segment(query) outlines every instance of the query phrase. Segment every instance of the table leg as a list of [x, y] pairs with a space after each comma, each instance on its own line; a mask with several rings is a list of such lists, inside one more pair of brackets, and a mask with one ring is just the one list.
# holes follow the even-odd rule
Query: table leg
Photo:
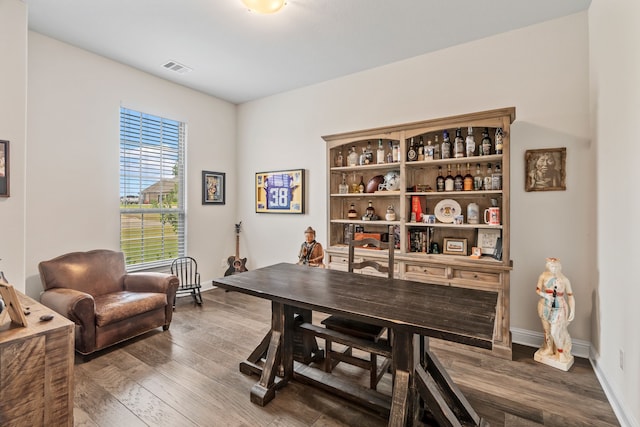
[[394, 329], [392, 335], [392, 359], [393, 387], [391, 409], [388, 426], [411, 426], [417, 423], [419, 416], [419, 410], [418, 399], [414, 384], [414, 373], [417, 366], [419, 366], [420, 357], [419, 352], [420, 348], [418, 336], [408, 332]]
[[[293, 376], [293, 331], [294, 325], [293, 308], [280, 303], [272, 302], [272, 325], [271, 330], [251, 356], [255, 361], [248, 361], [239, 368], [243, 371], [243, 366], [247, 367], [249, 371], [254, 372], [249, 363], [253, 364], [263, 355], [265, 345], [268, 339], [268, 346], [264, 365], [262, 369], [259, 382], [251, 388], [250, 399], [253, 403], [264, 406], [275, 397], [275, 391], [287, 383]], [[276, 383], [276, 373], [282, 378]]]

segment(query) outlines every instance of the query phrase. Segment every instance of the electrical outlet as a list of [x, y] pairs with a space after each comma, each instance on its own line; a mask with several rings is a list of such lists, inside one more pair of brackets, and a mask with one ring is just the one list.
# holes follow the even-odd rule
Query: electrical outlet
[[623, 349], [620, 349], [619, 352], [619, 365], [621, 370], [625, 369], [624, 368], [624, 353]]

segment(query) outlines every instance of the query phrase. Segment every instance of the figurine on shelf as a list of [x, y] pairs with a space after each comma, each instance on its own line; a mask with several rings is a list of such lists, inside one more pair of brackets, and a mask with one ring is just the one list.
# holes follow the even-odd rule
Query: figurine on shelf
[[298, 265], [305, 265], [313, 267], [324, 267], [323, 261], [324, 253], [322, 245], [315, 240], [316, 236], [315, 230], [310, 226], [304, 231], [305, 238], [305, 242], [302, 243], [298, 257]]
[[561, 271], [561, 265], [558, 258], [546, 258], [546, 270], [539, 277], [535, 293], [540, 297], [537, 310], [542, 323], [544, 334], [544, 340], [542, 346], [533, 356], [536, 361], [567, 371], [572, 366], [574, 359], [571, 353], [572, 343], [568, 330], [568, 326], [575, 316], [575, 301], [569, 279]]

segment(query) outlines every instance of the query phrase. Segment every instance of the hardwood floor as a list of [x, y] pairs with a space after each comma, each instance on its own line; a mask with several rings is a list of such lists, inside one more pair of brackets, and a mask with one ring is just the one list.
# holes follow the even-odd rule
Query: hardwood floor
[[[251, 404], [248, 391], [258, 378], [240, 374], [237, 364], [248, 356], [269, 329], [270, 305], [268, 301], [237, 293], [215, 289], [203, 293], [204, 305], [198, 308], [188, 297], [179, 298], [170, 331], [157, 330], [102, 352], [88, 361], [76, 357], [75, 376], [75, 426], [270, 426], [308, 426], [319, 427], [342, 426], [386, 426], [386, 419], [321, 391], [293, 382], [282, 389], [273, 401], [264, 407]], [[534, 348], [515, 345], [513, 361], [502, 360], [464, 347], [432, 340], [431, 347], [478, 413], [493, 426], [619, 426], [587, 359], [577, 359], [570, 372], [563, 372], [533, 361]], [[366, 385], [368, 380], [367, 371], [341, 364], [336, 370]], [[387, 393], [390, 389], [390, 375], [385, 375], [378, 389]]]

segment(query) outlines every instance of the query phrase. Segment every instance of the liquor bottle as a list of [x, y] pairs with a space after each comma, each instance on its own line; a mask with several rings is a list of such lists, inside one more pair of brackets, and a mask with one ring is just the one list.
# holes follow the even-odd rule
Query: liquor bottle
[[501, 171], [500, 164], [496, 164], [493, 172], [491, 176], [492, 176], [492, 189], [495, 190], [501, 190], [502, 188], [502, 175]]
[[503, 132], [502, 128], [498, 128], [496, 129], [495, 138], [495, 154], [502, 154], [503, 148]]
[[438, 141], [438, 135], [435, 135], [433, 151], [433, 159], [435, 160], [439, 160], [442, 158], [441, 155], [440, 145]]
[[487, 170], [486, 174], [484, 178], [483, 189], [486, 191], [492, 190], [492, 174], [491, 163], [487, 163]]
[[474, 186], [474, 177], [471, 175], [470, 170], [470, 165], [471, 164], [467, 163], [466, 174], [464, 177], [463, 186], [463, 190], [465, 191], [469, 191], [473, 190]]
[[438, 168], [438, 175], [436, 179], [436, 188], [437, 192], [441, 192], [445, 191], [445, 180], [442, 174], [442, 168], [440, 165]]
[[373, 206], [372, 205], [372, 200], [368, 201], [368, 207], [366, 208], [365, 215], [362, 220], [376, 220], [377, 218], [375, 214], [375, 210]]
[[359, 154], [359, 159], [358, 164], [361, 165], [365, 165], [366, 157], [366, 147], [362, 147], [362, 151], [360, 155]]
[[450, 163], [447, 167], [448, 174], [445, 179], [445, 191], [454, 191], [454, 178], [451, 174], [451, 166]]
[[465, 156], [465, 149], [464, 140], [462, 137], [460, 128], [457, 128], [453, 146], [453, 157], [456, 158], [461, 158]]
[[388, 146], [389, 144], [389, 150], [387, 154], [387, 158], [386, 162], [389, 163], [393, 163], [394, 159], [393, 154], [393, 146], [392, 141], [389, 141]]
[[475, 156], [476, 145], [473, 133], [473, 128], [469, 125], [468, 130], [468, 131], [465, 142], [466, 148], [466, 155], [467, 157], [471, 157]]
[[476, 174], [474, 177], [474, 181], [473, 186], [475, 191], [481, 191], [483, 188], [483, 184], [484, 180], [481, 174], [480, 163], [476, 164]]
[[408, 150], [407, 153], [407, 161], [416, 161], [417, 159], [417, 152], [414, 143], [414, 138], [412, 137], [410, 141], [410, 145]]
[[335, 165], [336, 167], [340, 167], [344, 166], [343, 161], [343, 154], [341, 149], [340, 151], [338, 151], [335, 157]]
[[376, 156], [378, 165], [379, 164], [384, 164], [385, 162], [385, 154], [383, 144], [381, 139], [379, 139], [378, 143], [377, 156]]
[[457, 173], [455, 177], [454, 178], [454, 191], [463, 191], [464, 185], [464, 178], [461, 173], [461, 168], [460, 164], [457, 164], [456, 167]]
[[424, 143], [423, 138], [424, 137], [420, 136], [418, 146], [418, 161], [422, 161], [425, 160]]
[[393, 151], [393, 162], [400, 162], [400, 156], [399, 147], [399, 143], [395, 143], [397, 144], [393, 144], [392, 153]]
[[356, 166], [358, 163], [358, 154], [357, 154], [355, 146], [352, 146], [351, 150], [348, 155], [348, 165], [351, 166]]
[[358, 217], [358, 216], [357, 212], [353, 203], [351, 203], [347, 216], [350, 219], [354, 219]]
[[354, 172], [352, 177], [350, 181], [351, 181], [350, 188], [351, 186], [351, 193], [358, 193], [359, 188], [357, 179], [356, 174], [355, 172]]
[[361, 176], [360, 183], [358, 185], [358, 193], [364, 193], [365, 187], [365, 185], [363, 181], [363, 176]]
[[370, 141], [367, 141], [367, 144], [365, 152], [365, 164], [373, 164], [374, 155], [373, 153], [372, 146]]
[[486, 126], [485, 128], [482, 135], [483, 136], [482, 140], [481, 149], [481, 155], [490, 155], [491, 153], [491, 148], [492, 142], [489, 136], [489, 130]]
[[448, 132], [449, 131], [445, 130], [443, 132], [443, 141], [441, 145], [441, 157], [442, 159], [446, 159], [451, 158], [451, 145]]
[[429, 139], [424, 149], [424, 154], [425, 160], [433, 160], [434, 158], [434, 147], [432, 141]]
[[344, 172], [342, 175], [342, 181], [339, 185], [339, 194], [347, 194], [349, 191], [349, 187], [346, 182], [346, 175]]

